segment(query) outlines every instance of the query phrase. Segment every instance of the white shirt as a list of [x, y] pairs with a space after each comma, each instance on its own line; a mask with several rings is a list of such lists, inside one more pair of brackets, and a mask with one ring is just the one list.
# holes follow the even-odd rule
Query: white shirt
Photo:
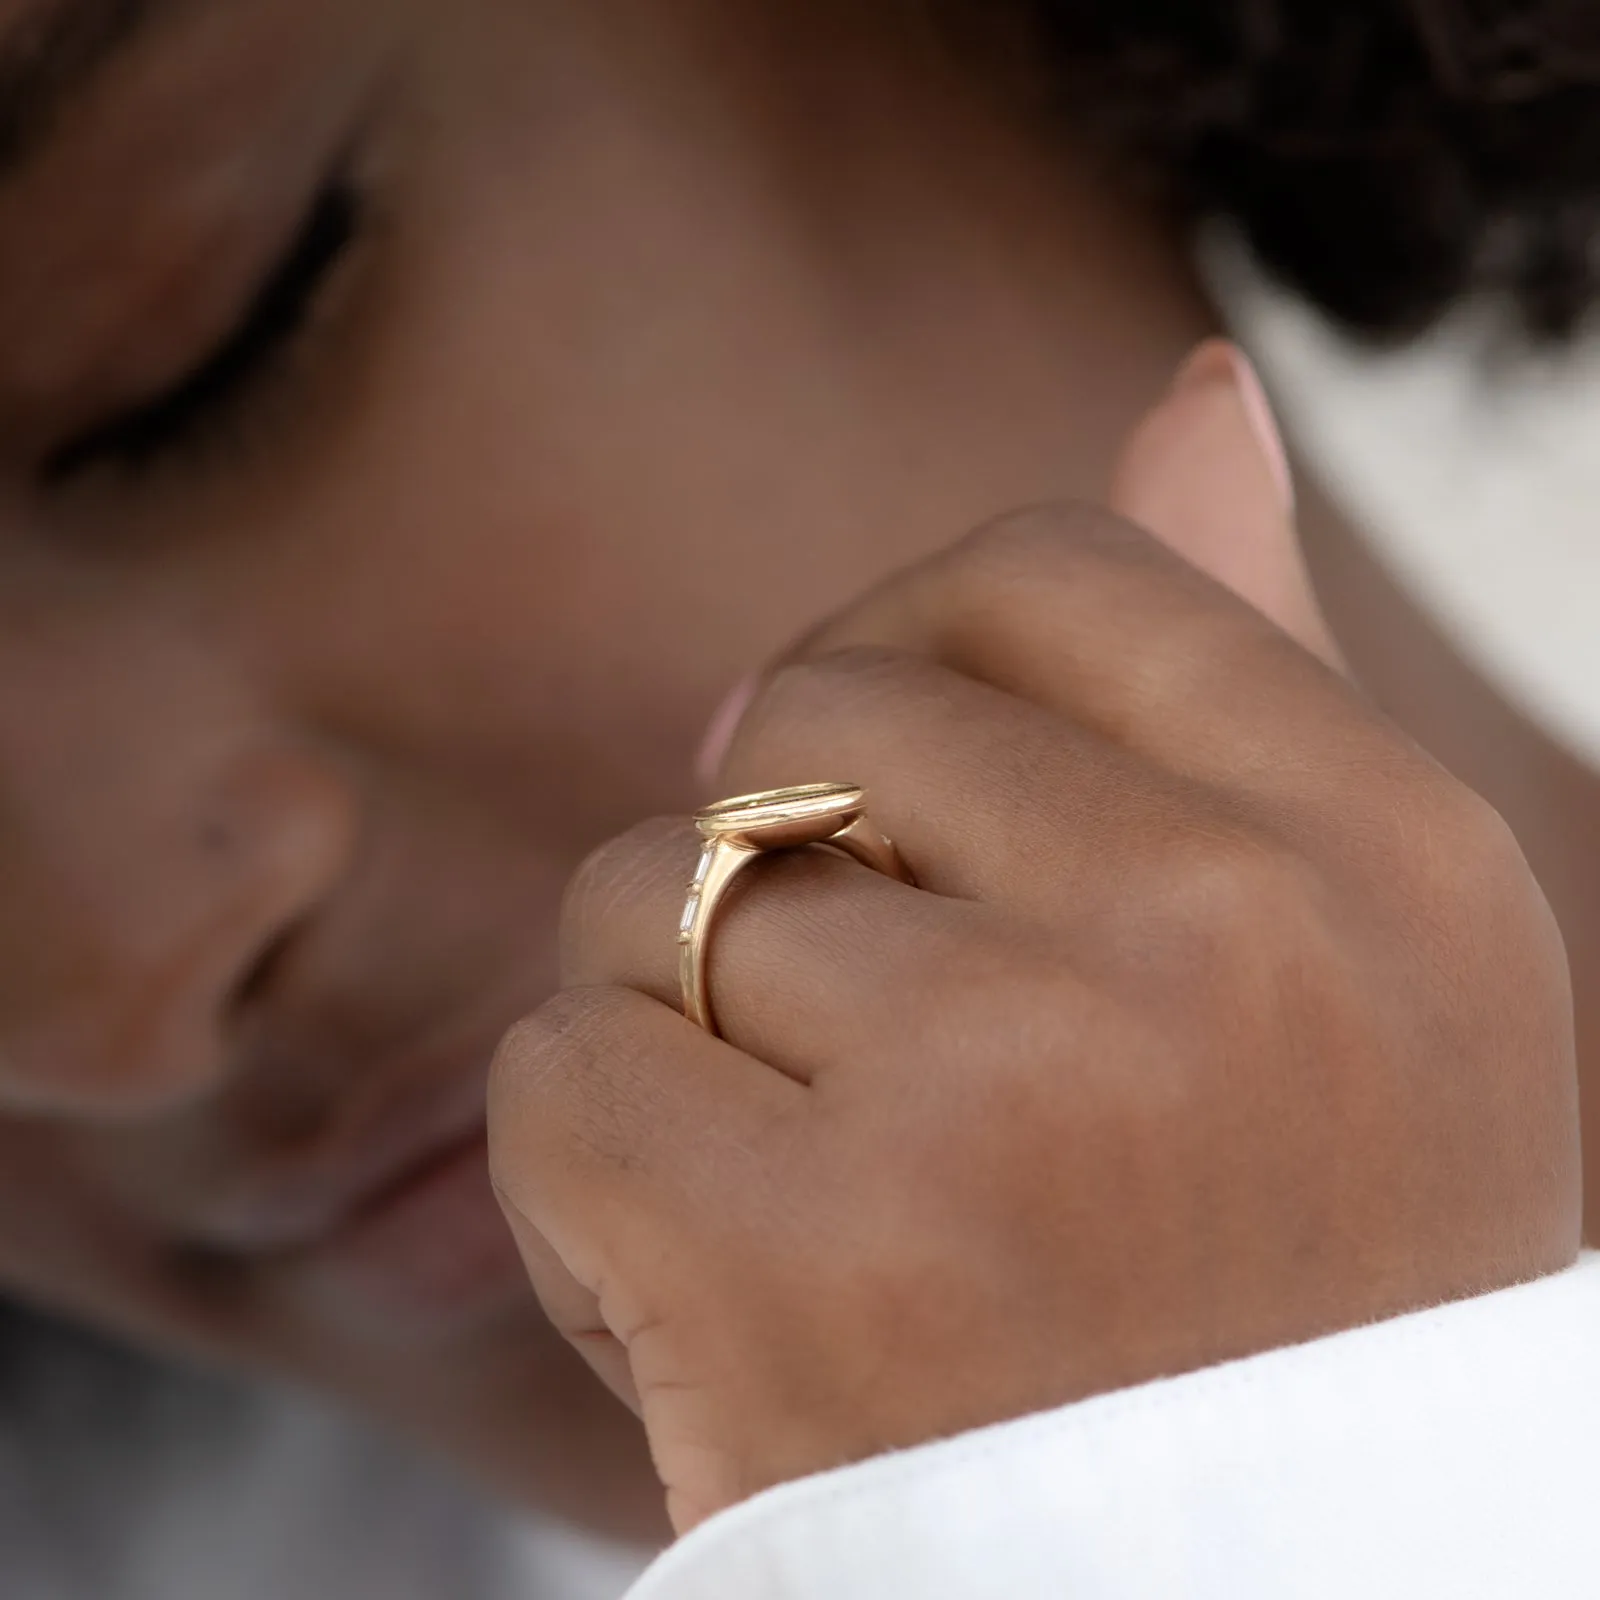
[[1600, 1482], [1600, 1257], [1535, 1284], [1120, 1393], [780, 1489], [715, 1519], [667, 1554], [630, 1594], [630, 1600], [1392, 1600], [1575, 1600], [1600, 1593], [1596, 1508]]

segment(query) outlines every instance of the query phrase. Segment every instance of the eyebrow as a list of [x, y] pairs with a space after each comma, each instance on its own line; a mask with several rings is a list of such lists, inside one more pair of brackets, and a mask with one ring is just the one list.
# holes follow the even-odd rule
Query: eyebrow
[[72, 101], [86, 92], [111, 61], [141, 34], [165, 0], [45, 0], [0, 37], [0, 179], [13, 174], [43, 147]]

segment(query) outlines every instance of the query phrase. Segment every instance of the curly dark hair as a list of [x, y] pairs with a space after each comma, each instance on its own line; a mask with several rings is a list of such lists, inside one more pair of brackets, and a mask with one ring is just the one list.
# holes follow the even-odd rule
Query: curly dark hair
[[1510, 293], [1534, 333], [1558, 336], [1572, 331], [1595, 296], [1600, 212], [1600, 0], [1015, 0], [1063, 103], [1088, 116], [1149, 162], [1187, 209], [1233, 218], [1268, 267], [1354, 330], [1396, 337], [1416, 332], [1456, 298], [1476, 289]]

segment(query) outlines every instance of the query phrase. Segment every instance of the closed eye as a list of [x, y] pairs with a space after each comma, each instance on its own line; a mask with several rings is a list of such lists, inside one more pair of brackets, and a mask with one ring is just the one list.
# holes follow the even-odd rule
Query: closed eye
[[261, 285], [235, 329], [191, 371], [165, 391], [98, 424], [48, 455], [40, 472], [45, 485], [61, 485], [105, 465], [134, 471], [186, 446], [249, 399], [251, 391], [305, 328], [324, 285], [359, 234], [362, 222], [362, 199], [351, 183], [341, 178], [328, 185], [316, 198], [298, 235]]

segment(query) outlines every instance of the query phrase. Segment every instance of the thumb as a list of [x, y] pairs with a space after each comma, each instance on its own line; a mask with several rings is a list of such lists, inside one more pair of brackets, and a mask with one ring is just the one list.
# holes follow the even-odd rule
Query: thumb
[[1286, 454], [1266, 396], [1251, 364], [1231, 342], [1214, 338], [1202, 344], [1184, 365], [1168, 391], [1132, 433], [1115, 468], [1110, 503], [1113, 510], [1149, 530], [1190, 563], [1243, 598], [1317, 656], [1343, 672], [1343, 658], [1316, 600], [1295, 528], [1294, 492]]

